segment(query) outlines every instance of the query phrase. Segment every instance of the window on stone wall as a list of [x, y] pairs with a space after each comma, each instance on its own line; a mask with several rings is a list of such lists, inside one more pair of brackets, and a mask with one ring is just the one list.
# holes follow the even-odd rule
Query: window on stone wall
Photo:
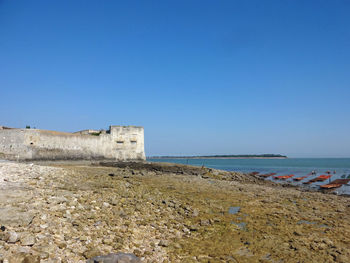
[[125, 142], [120, 140], [119, 140], [118, 139], [117, 144], [123, 144]]
[[130, 143], [133, 144], [137, 144], [137, 141], [135, 140], [131, 140]]

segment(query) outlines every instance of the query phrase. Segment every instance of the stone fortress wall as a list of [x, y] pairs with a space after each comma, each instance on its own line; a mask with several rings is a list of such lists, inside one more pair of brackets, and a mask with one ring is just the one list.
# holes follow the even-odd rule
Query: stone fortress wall
[[131, 126], [110, 126], [109, 131], [103, 131], [87, 130], [74, 133], [59, 132], [35, 129], [24, 129], [8, 128], [0, 126], [0, 159], [19, 160], [104, 160], [106, 159], [124, 161], [139, 160], [145, 160], [144, 143], [144, 131], [143, 127]]

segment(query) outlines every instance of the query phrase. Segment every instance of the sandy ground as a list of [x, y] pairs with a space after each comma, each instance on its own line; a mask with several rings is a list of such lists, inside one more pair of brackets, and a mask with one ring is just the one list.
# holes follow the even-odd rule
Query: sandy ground
[[0, 223], [3, 227], [0, 231], [0, 261], [7, 262], [85, 262], [88, 258], [112, 252], [126, 252], [133, 253], [145, 262], [350, 262], [350, 198], [314, 192], [303, 192], [297, 189], [279, 186], [242, 174], [207, 169], [179, 167], [162, 169], [135, 167], [111, 167], [91, 166], [87, 164], [30, 164], [3, 162], [0, 165]]

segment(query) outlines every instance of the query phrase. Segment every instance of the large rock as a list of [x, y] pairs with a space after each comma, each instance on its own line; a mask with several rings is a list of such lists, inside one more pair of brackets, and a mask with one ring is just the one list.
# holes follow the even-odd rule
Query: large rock
[[111, 253], [111, 254], [100, 256], [95, 257], [88, 260], [87, 259], [87, 263], [140, 263], [141, 261], [140, 259], [133, 254], [127, 253]]
[[32, 222], [34, 215], [33, 213], [29, 212], [24, 212], [20, 209], [15, 207], [3, 207], [5, 208], [0, 208], [0, 225], [9, 226], [15, 226], [13, 227], [20, 226], [27, 226]]
[[3, 232], [1, 230], [0, 235], [0, 240], [4, 241], [8, 243], [15, 243], [19, 240], [19, 236], [15, 231]]
[[8, 233], [8, 238], [7, 242], [10, 243], [15, 243], [19, 240], [19, 236], [15, 231], [11, 231], [9, 232]]

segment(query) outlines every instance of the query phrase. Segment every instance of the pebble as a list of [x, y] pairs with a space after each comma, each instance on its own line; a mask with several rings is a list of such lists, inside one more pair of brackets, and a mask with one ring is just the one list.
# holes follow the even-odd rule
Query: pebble
[[[100, 250], [96, 248], [91, 248], [93, 249], [87, 249], [87, 250], [83, 252], [84, 257], [88, 259], [96, 257], [100, 255], [101, 255], [101, 251]], [[90, 262], [94, 263], [94, 261], [92, 261]]]
[[19, 236], [16, 232], [12, 231], [10, 231], [9, 233], [8, 231], [8, 236], [9, 234], [7, 242], [10, 243], [15, 243], [19, 240]]
[[192, 215], [194, 217], [198, 217], [199, 215], [199, 210], [198, 209], [194, 209]]
[[30, 246], [34, 245], [36, 240], [35, 241], [35, 236], [30, 234], [28, 235], [24, 235], [26, 236], [21, 237], [21, 244], [24, 246]]
[[169, 246], [169, 242], [166, 240], [161, 240], [158, 244], [159, 246], [164, 247], [168, 247]]

